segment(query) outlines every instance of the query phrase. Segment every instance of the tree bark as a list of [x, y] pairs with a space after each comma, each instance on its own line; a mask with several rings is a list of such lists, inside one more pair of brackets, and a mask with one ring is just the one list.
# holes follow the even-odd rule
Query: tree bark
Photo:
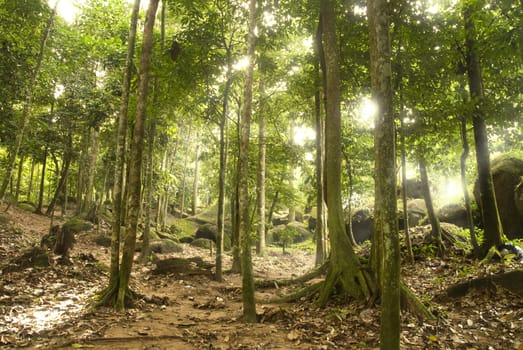
[[479, 11], [477, 3], [465, 3], [463, 11], [465, 34], [466, 59], [470, 96], [474, 106], [472, 110], [472, 121], [474, 133], [477, 166], [479, 186], [481, 215], [484, 227], [484, 239], [482, 245], [482, 251], [485, 252], [491, 247], [501, 244], [503, 240], [503, 233], [494, 192], [493, 181], [491, 171], [489, 146], [483, 106], [484, 94], [482, 83], [480, 60], [477, 50], [477, 37], [474, 19], [474, 14]]
[[256, 7], [256, 0], [250, 0], [249, 5], [249, 23], [247, 46], [247, 57], [249, 61], [245, 74], [244, 91], [244, 100], [240, 125], [240, 144], [238, 184], [239, 184], [239, 217], [240, 239], [240, 248], [242, 275], [242, 288], [243, 318], [245, 322], [252, 323], [257, 322], [254, 284], [251, 251], [251, 239], [250, 237], [251, 225], [249, 205], [248, 166], [248, 161], [250, 138], [250, 128], [252, 109], [253, 80], [255, 53], [255, 47]]
[[96, 171], [96, 165], [98, 156], [99, 146], [99, 128], [100, 127], [96, 126], [91, 129], [90, 134], [90, 139], [91, 145], [90, 145], [88, 154], [89, 154], [88, 160], [89, 164], [87, 170], [87, 175], [86, 190], [83, 207], [83, 212], [89, 212], [95, 203], [94, 192], [94, 182]]
[[440, 257], [443, 257], [445, 252], [442, 241], [442, 234], [439, 220], [435, 212], [431, 194], [425, 160], [421, 159], [419, 163], [420, 174], [423, 194], [428, 215], [432, 230], [432, 235], [436, 240], [438, 247]]
[[198, 206], [199, 206], [198, 191], [199, 182], [200, 170], [199, 158], [200, 156], [200, 149], [199, 136], [198, 133], [196, 137], [197, 143], [195, 151], [195, 158], [194, 179], [193, 183], [192, 206], [192, 215], [196, 215]]
[[469, 146], [467, 138], [466, 123], [466, 118], [464, 115], [461, 120], [461, 129], [460, 127], [462, 143], [463, 151], [460, 158], [460, 165], [461, 183], [464, 199], [467, 216], [467, 222], [472, 245], [476, 252], [479, 247], [476, 236], [472, 212], [471, 201], [468, 189], [466, 177], [466, 163], [469, 153]]
[[158, 7], [159, 0], [150, 0], [146, 15], [143, 37], [142, 49], [140, 63], [137, 108], [132, 141], [131, 146], [131, 152], [129, 168], [129, 197], [128, 224], [125, 237], [122, 258], [120, 266], [119, 281], [116, 308], [120, 310], [125, 309], [125, 303], [129, 290], [129, 281], [132, 268], [137, 229], [140, 214], [141, 192], [141, 178], [142, 160], [146, 114], [149, 73], [151, 66], [152, 59], [153, 31], [155, 19], [155, 15]]
[[341, 93], [339, 48], [336, 37], [335, 12], [335, 2], [331, 0], [322, 0], [320, 4], [322, 28], [323, 51], [325, 62], [324, 81], [326, 100], [325, 142], [326, 200], [328, 211], [327, 223], [331, 245], [331, 254], [327, 275], [318, 300], [319, 305], [324, 305], [330, 297], [332, 291], [336, 289], [341, 296], [351, 296], [357, 299], [361, 299], [370, 296], [367, 280], [361, 268], [360, 263], [356, 255], [345, 231], [341, 201], [341, 111], [340, 107], [341, 99]]
[[122, 83], [122, 95], [120, 103], [120, 110], [117, 119], [115, 166], [114, 182], [113, 189], [113, 214], [111, 244], [111, 256], [109, 284], [102, 295], [108, 300], [102, 300], [102, 304], [106, 302], [110, 304], [116, 304], [112, 297], [117, 290], [119, 281], [120, 247], [123, 205], [123, 201], [125, 177], [125, 161], [127, 129], [128, 111], [130, 88], [132, 77], [133, 60], [135, 47], [140, 0], [135, 0], [133, 5], [128, 40], [128, 45], [124, 75]]
[[43, 203], [44, 193], [45, 178], [47, 161], [48, 155], [48, 148], [46, 144], [44, 151], [40, 181], [39, 194], [38, 199], [38, 203], [36, 208], [35, 213], [40, 214], [42, 214]]
[[143, 234], [140, 260], [144, 264], [148, 262], [150, 253], [151, 217], [151, 209], [153, 189], [153, 176], [155, 139], [156, 129], [156, 122], [154, 117], [151, 118], [148, 133], [148, 147], [145, 179], [144, 212], [144, 229]]
[[[266, 232], [266, 224], [265, 226], [266, 218], [265, 212], [266, 202], [266, 188], [265, 184], [266, 168], [266, 128], [264, 111], [262, 106], [260, 106], [258, 121], [259, 126], [258, 131], [258, 161], [257, 184], [257, 199], [258, 219], [257, 234], [258, 238], [257, 247], [257, 255], [262, 256], [265, 254], [266, 242], [265, 236]], [[263, 78], [260, 82], [260, 94], [263, 98], [265, 88], [264, 86]]]
[[223, 96], [222, 107], [222, 111], [220, 123], [220, 143], [219, 147], [220, 157], [219, 180], [219, 192], [218, 203], [217, 224], [218, 234], [216, 242], [216, 273], [215, 278], [218, 282], [223, 280], [223, 256], [224, 246], [225, 224], [225, 188], [226, 182], [227, 160], [228, 141], [227, 132], [228, 127], [229, 97], [230, 88], [232, 83], [231, 74], [232, 65], [231, 62], [231, 53], [230, 48], [227, 48], [227, 74]]
[[367, 11], [369, 22], [372, 94], [377, 107], [377, 112], [375, 116], [374, 142], [375, 152], [375, 200], [372, 257], [372, 263], [381, 291], [381, 312], [380, 349], [400, 349], [400, 255], [397, 217], [395, 132], [393, 107], [392, 102], [392, 77], [389, 15], [387, 2], [383, 0], [368, 0]]
[[[67, 142], [63, 157], [62, 168], [59, 181], [53, 197], [46, 211], [47, 216], [54, 214], [54, 210], [57, 201], [60, 194], [64, 192], [64, 187], [65, 187], [73, 154], [72, 133], [70, 131], [67, 137]], [[64, 205], [66, 205], [66, 194], [64, 197]]]

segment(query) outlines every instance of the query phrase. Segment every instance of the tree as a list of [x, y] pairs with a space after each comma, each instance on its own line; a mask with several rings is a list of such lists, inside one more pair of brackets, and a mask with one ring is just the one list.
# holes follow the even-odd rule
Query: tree
[[44, 59], [45, 49], [50, 35], [59, 1], [55, 1], [55, 7], [49, 17], [45, 31], [41, 40], [38, 56], [35, 67], [33, 68], [30, 80], [25, 88], [26, 92], [21, 119], [17, 129], [18, 129], [17, 135], [13, 146], [10, 152], [7, 169], [3, 179], [0, 185], [0, 201], [4, 200], [6, 190], [11, 179], [19, 152], [25, 136], [25, 131], [29, 121], [35, 90], [35, 85], [39, 76]]
[[472, 2], [465, 2], [463, 6], [463, 16], [465, 32], [466, 63], [471, 101], [473, 105], [471, 112], [474, 135], [479, 186], [481, 215], [485, 231], [483, 244], [482, 245], [484, 254], [490, 247], [500, 245], [503, 240], [503, 231], [501, 225], [495, 197], [490, 162], [490, 155], [483, 103], [485, 98], [482, 84], [481, 69], [477, 48], [476, 29], [474, 21], [474, 17], [479, 11], [480, 1], [474, 1]]
[[318, 302], [321, 306], [326, 303], [335, 287], [339, 287], [338, 292], [343, 296], [350, 296], [360, 299], [371, 296], [372, 292], [369, 287], [367, 278], [356, 255], [345, 231], [341, 201], [341, 115], [340, 106], [341, 96], [340, 92], [339, 53], [336, 38], [335, 12], [333, 0], [322, 0], [320, 4], [321, 14], [323, 52], [325, 65], [324, 72], [325, 109], [326, 113], [325, 128], [325, 162], [326, 202], [328, 210], [327, 224], [332, 248], [328, 272], [321, 290]]
[[381, 295], [381, 314], [380, 349], [400, 349], [400, 262], [398, 228], [396, 211], [397, 203], [396, 193], [395, 138], [395, 131], [392, 98], [392, 78], [391, 55], [388, 12], [387, 2], [383, 0], [369, 0], [367, 7], [369, 24], [371, 75], [373, 98], [377, 106], [377, 112], [375, 116], [375, 135], [374, 139], [375, 155], [375, 194], [374, 229], [372, 265], [379, 284]]
[[256, 5], [257, 0], [250, 0], [249, 5], [249, 20], [248, 24], [249, 28], [247, 40], [247, 54], [248, 64], [246, 69], [244, 87], [244, 100], [241, 117], [240, 128], [240, 138], [238, 183], [240, 243], [242, 278], [242, 287], [243, 317], [245, 322], [252, 323], [257, 322], [256, 309], [256, 305], [254, 295], [254, 283], [252, 266], [251, 247], [251, 226], [249, 205], [248, 166], [249, 152], [250, 126], [252, 110], [252, 98], [255, 52]]

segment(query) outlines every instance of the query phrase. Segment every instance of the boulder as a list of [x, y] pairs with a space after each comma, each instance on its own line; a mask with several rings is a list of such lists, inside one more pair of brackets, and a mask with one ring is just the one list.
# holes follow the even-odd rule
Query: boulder
[[[351, 219], [352, 226], [352, 230], [355, 241], [359, 244], [365, 241], [370, 239], [372, 235], [373, 218], [373, 214], [371, 210], [367, 208], [360, 208], [355, 211]], [[346, 223], [347, 232], [349, 232], [349, 227]]]
[[[416, 179], [406, 179], [406, 198], [409, 199], [422, 199], [424, 198], [423, 193], [423, 187], [421, 181], [420, 181]], [[397, 192], [398, 198], [402, 198], [402, 187], [400, 182]]]
[[[200, 226], [195, 233], [195, 240], [201, 239], [205, 239], [210, 240], [216, 244], [216, 238], [218, 230], [216, 226], [208, 223]], [[224, 249], [227, 250], [231, 249], [231, 240], [230, 235], [226, 230], [224, 233]]]
[[159, 240], [155, 240], [150, 242], [150, 248], [152, 252], [157, 253], [164, 253], [162, 254], [171, 253], [179, 253], [183, 252], [183, 248], [175, 242], [169, 239], [163, 239]]
[[441, 222], [450, 223], [460, 227], [464, 228], [468, 227], [467, 212], [465, 206], [462, 204], [455, 203], [451, 203], [445, 205], [438, 209], [438, 217]]
[[[491, 164], [491, 170], [499, 214], [504, 233], [510, 239], [523, 238], [523, 217], [521, 201], [522, 199], [521, 180], [523, 176], [523, 160], [507, 155], [503, 155], [493, 160]], [[477, 179], [474, 188], [474, 195], [479, 207], [481, 205], [479, 194], [479, 184]]]

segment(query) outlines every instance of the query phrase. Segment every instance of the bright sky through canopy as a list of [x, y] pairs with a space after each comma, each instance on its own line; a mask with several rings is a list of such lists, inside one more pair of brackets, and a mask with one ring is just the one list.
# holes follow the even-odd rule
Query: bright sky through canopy
[[[69, 23], [72, 23], [79, 12], [79, 8], [78, 7], [86, 3], [86, 0], [59, 0], [58, 9], [58, 14], [63, 18]], [[149, 0], [141, 0], [140, 5], [141, 9], [143, 10], [147, 8]], [[54, 7], [57, 0], [48, 0], [49, 6]], [[124, 0], [133, 5], [134, 1], [135, 0]]]

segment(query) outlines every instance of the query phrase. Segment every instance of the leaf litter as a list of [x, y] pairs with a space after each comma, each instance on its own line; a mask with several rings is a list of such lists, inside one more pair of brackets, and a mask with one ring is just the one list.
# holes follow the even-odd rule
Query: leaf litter
[[[0, 282], [0, 346], [7, 349], [21, 348], [44, 349], [213, 349], [379, 349], [379, 306], [354, 301], [334, 302], [321, 309], [307, 299], [291, 304], [273, 304], [269, 300], [293, 291], [291, 287], [265, 288], [257, 292], [259, 320], [257, 324], [242, 324], [241, 280], [239, 275], [226, 273], [223, 283], [214, 281], [208, 271], [215, 258], [206, 250], [184, 245], [183, 253], [158, 254], [159, 259], [187, 259], [186, 271], [156, 274], [154, 265], [134, 265], [132, 288], [144, 296], [133, 309], [118, 313], [108, 308], [92, 309], [88, 305], [107, 282], [107, 269], [110, 259], [108, 248], [99, 247], [94, 242], [99, 233], [110, 229], [103, 224], [91, 231], [79, 233], [71, 255], [72, 265], [51, 264], [45, 267], [31, 267], [16, 271], [3, 272]], [[438, 317], [435, 321], [420, 320], [406, 311], [401, 314], [401, 349], [512, 349], [523, 350], [523, 304], [520, 298], [501, 288], [473, 291], [462, 298], [441, 301], [440, 297], [449, 285], [475, 277], [520, 268], [519, 264], [480, 264], [463, 256], [450, 254], [446, 259], [422, 257], [415, 264], [402, 266], [402, 275], [406, 283]], [[0, 224], [0, 266], [4, 266], [24, 250], [37, 244], [50, 227], [48, 218], [12, 208], [4, 215], [10, 219]], [[299, 276], [312, 270], [314, 257], [312, 252], [289, 249], [286, 255], [279, 248], [269, 251], [266, 257], [252, 257], [256, 279], [279, 279]], [[224, 259], [224, 267], [229, 267], [232, 259], [227, 255]]]

